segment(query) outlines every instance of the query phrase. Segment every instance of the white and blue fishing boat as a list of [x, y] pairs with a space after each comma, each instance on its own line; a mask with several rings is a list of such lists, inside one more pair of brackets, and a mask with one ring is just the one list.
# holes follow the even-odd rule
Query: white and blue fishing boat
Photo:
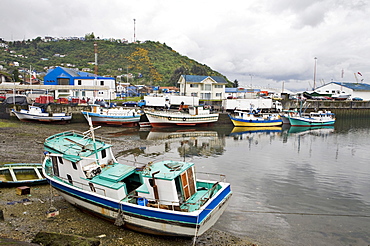
[[51, 136], [45, 140], [44, 147], [46, 152], [43, 164], [44, 175], [53, 187], [58, 190], [67, 201], [74, 205], [111, 221], [120, 226], [146, 233], [158, 235], [192, 237], [201, 235], [215, 223], [224, 211], [232, 194], [230, 184], [226, 183], [224, 175], [206, 174], [207, 179], [198, 179], [202, 174], [197, 173], [197, 179], [194, 163], [179, 161], [162, 161], [148, 164], [138, 167], [133, 164], [129, 165], [118, 163], [112, 152], [112, 146], [108, 141], [94, 136], [94, 130], [90, 120], [90, 130], [83, 133], [72, 131], [64, 132]]
[[35, 106], [29, 106], [28, 109], [22, 109], [19, 111], [12, 109], [12, 111], [20, 121], [33, 121], [46, 122], [61, 123], [65, 123], [70, 122], [72, 118], [72, 114], [70, 113], [60, 112], [50, 113], [46, 112], [43, 108]]
[[136, 126], [139, 122], [142, 114], [134, 108], [132, 109], [122, 108], [124, 107], [106, 108], [102, 107], [99, 105], [91, 105], [91, 112], [85, 111], [81, 111], [87, 120], [87, 116], [91, 118], [93, 125], [109, 125], [130, 126]]
[[307, 127], [320, 126], [331, 126], [335, 124], [336, 119], [334, 114], [330, 111], [319, 111], [315, 112], [311, 112], [308, 114], [304, 114], [302, 113], [296, 116], [289, 116], [290, 125], [293, 126]]

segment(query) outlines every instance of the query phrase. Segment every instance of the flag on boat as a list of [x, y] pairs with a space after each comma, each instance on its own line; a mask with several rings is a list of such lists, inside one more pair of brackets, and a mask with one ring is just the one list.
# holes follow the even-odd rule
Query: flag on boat
[[363, 75], [359, 72], [357, 73], [361, 76]]

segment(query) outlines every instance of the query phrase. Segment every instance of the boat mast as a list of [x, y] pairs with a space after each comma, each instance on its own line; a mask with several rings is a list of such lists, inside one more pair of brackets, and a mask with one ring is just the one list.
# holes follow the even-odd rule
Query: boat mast
[[92, 121], [88, 113], [86, 116], [86, 118], [90, 127], [91, 128], [87, 131], [83, 133], [84, 135], [91, 134], [91, 137], [93, 141], [93, 143], [95, 154], [96, 161], [99, 166], [99, 164], [98, 153], [97, 153], [95, 137], [94, 130], [97, 129], [98, 129], [102, 126], [97, 126], [95, 129], [93, 126]]

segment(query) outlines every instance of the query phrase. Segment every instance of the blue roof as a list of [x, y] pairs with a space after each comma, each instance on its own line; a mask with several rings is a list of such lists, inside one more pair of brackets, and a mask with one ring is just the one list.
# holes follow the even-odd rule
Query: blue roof
[[181, 75], [186, 81], [187, 82], [196, 82], [200, 83], [204, 80], [208, 78], [210, 78], [216, 82], [219, 83], [224, 83], [226, 84], [227, 82], [223, 77], [219, 76], [210, 76], [192, 75]]
[[[355, 91], [370, 91], [370, 84], [360, 83], [343, 82], [330, 82], [336, 84], [338, 84], [337, 85], [346, 87]], [[324, 86], [321, 86], [318, 88], [322, 87]]]

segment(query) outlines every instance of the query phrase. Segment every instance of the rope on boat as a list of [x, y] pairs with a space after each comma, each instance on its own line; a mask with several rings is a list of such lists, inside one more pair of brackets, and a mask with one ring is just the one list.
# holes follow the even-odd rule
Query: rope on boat
[[118, 212], [117, 215], [114, 225], [119, 226], [123, 226], [125, 224], [124, 215], [123, 209], [123, 205], [124, 204], [120, 203], [120, 207]]
[[199, 215], [198, 213], [197, 218], [195, 229], [195, 234], [193, 240], [193, 246], [197, 245], [196, 244], [196, 240], [198, 235], [198, 227]]

